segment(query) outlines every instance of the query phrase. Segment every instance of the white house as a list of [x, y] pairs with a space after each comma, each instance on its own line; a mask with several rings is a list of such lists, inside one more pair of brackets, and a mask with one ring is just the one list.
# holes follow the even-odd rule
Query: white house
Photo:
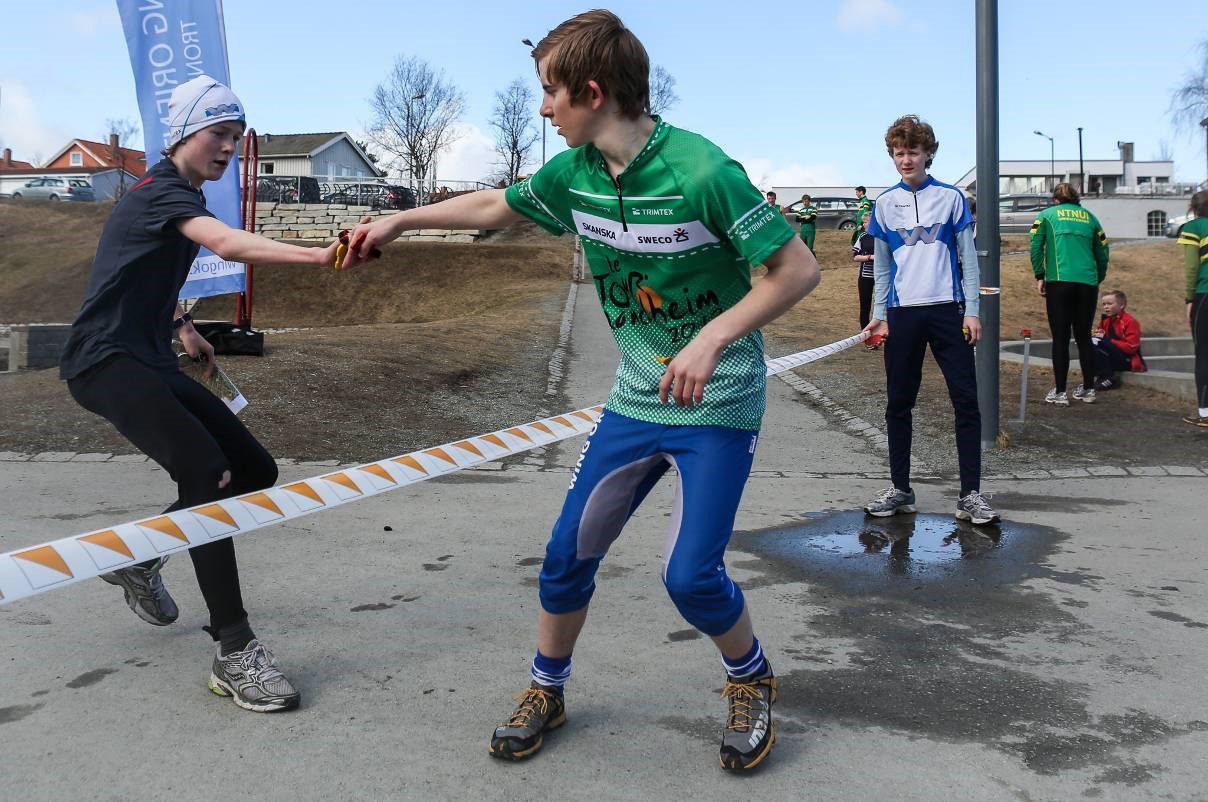
[[368, 156], [346, 132], [297, 134], [258, 134], [259, 164], [258, 172], [262, 175], [297, 176], [312, 176], [321, 181], [333, 181], [353, 179], [374, 179], [383, 177], [387, 174], [375, 166]]

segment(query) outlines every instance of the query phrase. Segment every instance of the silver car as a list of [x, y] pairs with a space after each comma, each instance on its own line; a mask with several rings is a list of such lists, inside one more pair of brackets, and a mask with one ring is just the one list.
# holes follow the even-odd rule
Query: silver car
[[1000, 198], [1000, 233], [1005, 234], [1029, 233], [1032, 225], [1042, 211], [1056, 203], [1051, 195], [1010, 195]]
[[52, 201], [82, 201], [91, 202], [96, 200], [93, 188], [87, 180], [79, 178], [59, 177], [44, 177], [30, 180], [21, 188], [12, 193], [12, 199], [44, 199]]

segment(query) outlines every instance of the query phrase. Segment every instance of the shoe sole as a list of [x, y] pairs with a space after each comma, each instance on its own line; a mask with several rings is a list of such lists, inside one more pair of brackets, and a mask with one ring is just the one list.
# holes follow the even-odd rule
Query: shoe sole
[[537, 741], [527, 749], [516, 752], [505, 749], [506, 741], [500, 744], [500, 748], [497, 751], [493, 742], [488, 751], [489, 755], [498, 759], [513, 761], [520, 761], [528, 758], [537, 753], [543, 746], [545, 733], [561, 727], [567, 722], [565, 711], [555, 719], [549, 721], [538, 735]]
[[1001, 520], [1001, 516], [997, 515], [987, 518], [976, 518], [969, 512], [962, 510], [955, 511], [955, 516], [958, 520], [967, 521], [975, 525], [984, 525], [992, 523], [996, 523]]
[[99, 576], [105, 582], [123, 589], [126, 604], [139, 618], [148, 623], [157, 626], [167, 626], [175, 622], [177, 618], [166, 620], [156, 618], [142, 608], [137, 602], [137, 596], [126, 583], [110, 574]]
[[1201, 422], [1184, 418], [1183, 422], [1189, 425], [1195, 426], [1201, 428], [1208, 428], [1208, 422]]
[[230, 697], [237, 706], [250, 711], [266, 713], [290, 710], [298, 707], [300, 703], [300, 696], [285, 700], [265, 703], [253, 703], [243, 698], [228, 684], [211, 673], [208, 683], [208, 687], [211, 692], [220, 697]]
[[876, 517], [890, 517], [896, 514], [912, 514], [917, 512], [916, 505], [902, 505], [893, 510], [885, 511], [874, 511], [864, 507], [864, 512], [869, 515]]

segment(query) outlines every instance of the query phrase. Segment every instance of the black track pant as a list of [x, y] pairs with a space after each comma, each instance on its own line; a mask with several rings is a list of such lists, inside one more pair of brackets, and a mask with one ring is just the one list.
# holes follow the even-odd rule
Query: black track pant
[[1094, 386], [1095, 363], [1091, 339], [1091, 328], [1098, 301], [1098, 286], [1075, 282], [1046, 282], [1046, 303], [1049, 326], [1052, 333], [1052, 358], [1056, 391], [1066, 392], [1070, 357], [1069, 346], [1071, 331], [1077, 347], [1084, 388], [1089, 389]]
[[1131, 371], [1131, 358], [1105, 336], [1097, 345], [1093, 345], [1093, 352], [1095, 360], [1095, 371], [1096, 379], [1110, 377], [1113, 373]]
[[[276, 462], [218, 397], [182, 373], [158, 373], [125, 354], [109, 357], [68, 382], [69, 392], [82, 407], [109, 420], [125, 438], [168, 472], [178, 485], [179, 497], [165, 512], [176, 510], [273, 486], [277, 476]], [[217, 639], [220, 630], [242, 624], [247, 616], [243, 606], [233, 541], [227, 537], [189, 550], [201, 591], [209, 608], [211, 635]], [[224, 489], [217, 486], [225, 470], [231, 471], [231, 481]]]
[[980, 414], [978, 404], [973, 347], [964, 339], [962, 310], [955, 302], [933, 305], [889, 308], [887, 312], [889, 331], [884, 348], [887, 388], [886, 420], [891, 474], [894, 486], [902, 490], [910, 490], [910, 464], [912, 433], [912, 413], [920, 387], [924, 357], [929, 346], [943, 374], [954, 410], [956, 439], [962, 496], [980, 488], [981, 455], [980, 446]]
[[1195, 350], [1195, 364], [1194, 371], [1198, 403], [1199, 408], [1208, 408], [1208, 293], [1195, 294], [1192, 309], [1192, 334]]
[[875, 286], [875, 279], [871, 277], [858, 276], [858, 289], [860, 309], [860, 329], [866, 328], [870, 321], [873, 295]]

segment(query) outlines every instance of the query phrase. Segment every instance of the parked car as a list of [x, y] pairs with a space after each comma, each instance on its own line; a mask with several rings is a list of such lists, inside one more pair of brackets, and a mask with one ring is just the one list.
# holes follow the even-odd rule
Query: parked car
[[310, 176], [268, 176], [262, 175], [257, 177], [256, 192], [256, 201], [261, 202], [304, 203], [319, 203], [321, 194], [318, 181]]
[[12, 199], [45, 199], [56, 202], [61, 201], [76, 201], [91, 202], [95, 201], [95, 194], [92, 186], [86, 179], [61, 177], [44, 177], [27, 181], [24, 186], [12, 193]]
[[1032, 225], [1042, 210], [1056, 204], [1051, 195], [1009, 195], [1000, 198], [999, 206], [1000, 234], [1007, 234], [1029, 233]]
[[[828, 229], [851, 230], [855, 229], [859, 205], [858, 200], [854, 198], [834, 197], [811, 198], [811, 202], [818, 210], [816, 227], [820, 229]], [[799, 199], [784, 208], [784, 213], [789, 216], [789, 220], [795, 222], [794, 214], [803, 207], [803, 203]]]
[[386, 185], [377, 198], [377, 204], [370, 203], [376, 208], [403, 210], [413, 208], [417, 205], [415, 193], [409, 187], [398, 185]]
[[1167, 238], [1176, 238], [1180, 235], [1183, 226], [1193, 218], [1191, 212], [1177, 217], [1169, 218], [1166, 224], [1164, 233]]

